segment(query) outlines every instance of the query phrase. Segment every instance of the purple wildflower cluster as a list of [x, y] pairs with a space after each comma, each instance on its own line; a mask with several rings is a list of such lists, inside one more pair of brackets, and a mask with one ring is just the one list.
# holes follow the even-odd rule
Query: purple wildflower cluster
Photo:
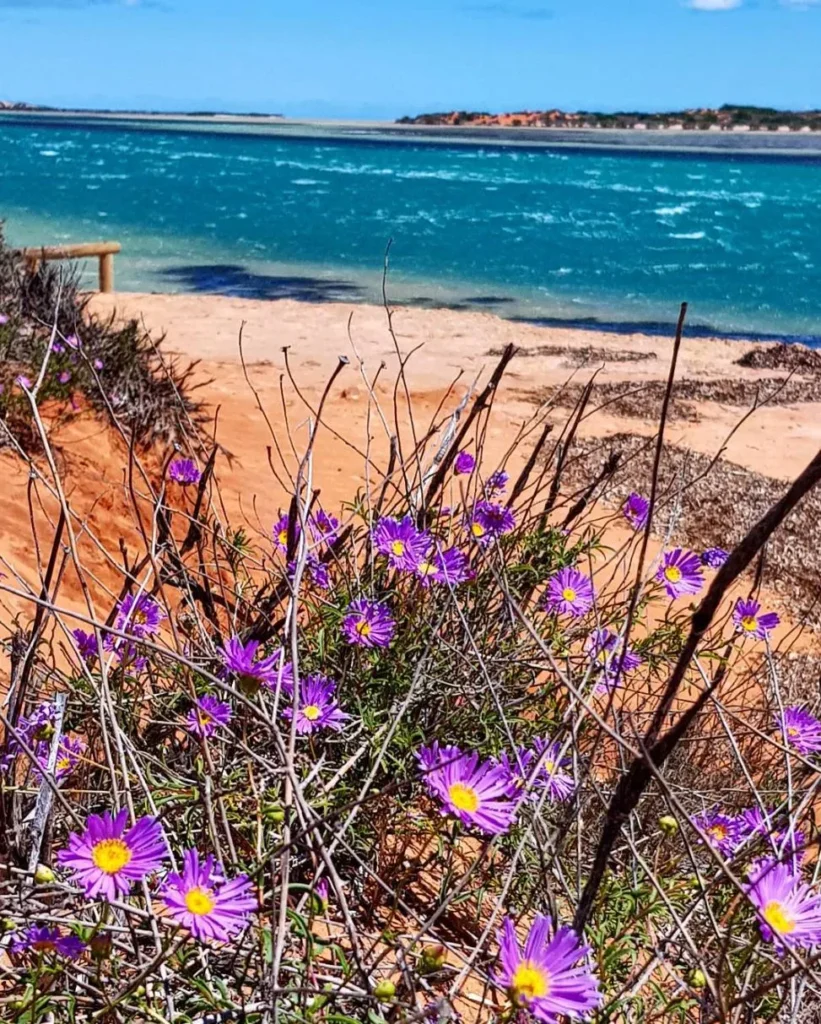
[[736, 815], [729, 815], [716, 808], [700, 812], [691, 818], [692, 823], [705, 837], [707, 843], [725, 858], [731, 858], [741, 850], [747, 848], [758, 849], [764, 839], [768, 840], [768, 847], [771, 853], [781, 856], [796, 857], [805, 845], [805, 837], [801, 831], [793, 828], [785, 828], [775, 811], [755, 807], [746, 809]]
[[561, 753], [561, 744], [547, 738], [535, 737], [532, 749], [519, 746], [511, 756], [504, 751], [495, 762], [507, 772], [509, 793], [513, 799], [527, 798], [538, 800], [541, 791], [546, 790], [548, 798], [555, 803], [568, 800], [576, 789], [572, 770], [572, 760]]
[[[101, 898], [109, 901], [127, 896], [136, 884], [144, 882], [161, 870], [168, 855], [168, 847], [161, 825], [152, 816], [141, 817], [131, 828], [126, 828], [128, 813], [125, 809], [116, 814], [90, 815], [83, 833], [71, 833], [67, 849], [57, 851], [58, 863], [68, 870], [89, 899]], [[198, 940], [227, 941], [244, 930], [257, 906], [248, 878], [242, 874], [229, 881], [211, 855], [201, 860], [198, 851], [191, 849], [184, 853], [182, 873], [170, 873], [159, 893], [167, 915]], [[59, 940], [50, 935], [39, 941], [52, 941], [56, 950], [67, 956], [56, 944]], [[83, 948], [72, 947], [78, 956]]]
[[22, 934], [13, 936], [9, 950], [13, 955], [36, 954], [34, 955], [55, 954], [63, 958], [73, 960], [79, 958], [86, 949], [86, 944], [76, 936], [72, 934], [64, 934], [58, 927], [38, 926], [32, 926], [25, 930]]
[[462, 551], [455, 547], [442, 549], [429, 532], [417, 529], [411, 518], [406, 516], [402, 520], [384, 516], [373, 529], [372, 538], [375, 550], [386, 557], [390, 566], [398, 571], [411, 573], [415, 575], [423, 587], [427, 588], [434, 583], [455, 586], [472, 577], [467, 558]]

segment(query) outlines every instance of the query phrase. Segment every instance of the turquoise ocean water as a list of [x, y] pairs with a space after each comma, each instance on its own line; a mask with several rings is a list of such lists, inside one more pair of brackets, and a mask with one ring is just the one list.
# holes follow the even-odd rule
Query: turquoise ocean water
[[253, 296], [368, 301], [378, 297], [386, 243], [393, 238], [388, 292], [395, 301], [489, 309], [506, 316], [629, 328], [673, 323], [681, 299], [691, 302], [690, 323], [720, 333], [805, 338], [821, 345], [821, 164], [819, 160], [443, 145], [350, 138], [335, 139], [60, 124], [0, 123], [0, 212], [11, 244], [43, 244], [111, 238], [122, 241], [124, 252], [116, 261], [117, 287], [122, 290], [197, 291]]

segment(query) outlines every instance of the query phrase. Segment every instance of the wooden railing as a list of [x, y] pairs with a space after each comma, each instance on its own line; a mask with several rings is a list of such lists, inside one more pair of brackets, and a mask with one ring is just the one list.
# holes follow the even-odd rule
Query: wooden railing
[[18, 251], [31, 270], [35, 272], [41, 262], [46, 261], [92, 257], [99, 257], [99, 292], [112, 292], [114, 288], [114, 255], [121, 251], [121, 243], [110, 241], [86, 243], [59, 246], [27, 247]]

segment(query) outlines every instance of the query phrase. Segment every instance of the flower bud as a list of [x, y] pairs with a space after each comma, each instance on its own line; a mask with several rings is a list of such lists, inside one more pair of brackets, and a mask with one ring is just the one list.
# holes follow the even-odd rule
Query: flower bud
[[48, 884], [54, 882], [56, 877], [52, 869], [47, 866], [39, 863], [34, 873], [34, 879], [37, 884]]
[[396, 993], [396, 985], [389, 979], [382, 979], [374, 986], [373, 993], [375, 997], [381, 1001], [385, 1001], [393, 999]]
[[419, 969], [423, 974], [436, 972], [442, 968], [446, 961], [446, 950], [444, 946], [431, 944], [423, 947], [419, 964]]
[[703, 988], [706, 984], [706, 977], [703, 971], [699, 968], [695, 968], [690, 972], [689, 979], [689, 984], [694, 988]]
[[670, 836], [675, 834], [679, 829], [679, 825], [677, 819], [669, 814], [658, 818], [658, 823], [659, 827], [664, 834]]

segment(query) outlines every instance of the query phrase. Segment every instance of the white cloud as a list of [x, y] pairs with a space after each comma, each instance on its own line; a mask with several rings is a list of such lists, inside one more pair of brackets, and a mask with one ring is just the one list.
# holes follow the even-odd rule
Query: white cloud
[[720, 11], [731, 10], [742, 6], [743, 0], [689, 0], [688, 6], [694, 10], [703, 11]]

